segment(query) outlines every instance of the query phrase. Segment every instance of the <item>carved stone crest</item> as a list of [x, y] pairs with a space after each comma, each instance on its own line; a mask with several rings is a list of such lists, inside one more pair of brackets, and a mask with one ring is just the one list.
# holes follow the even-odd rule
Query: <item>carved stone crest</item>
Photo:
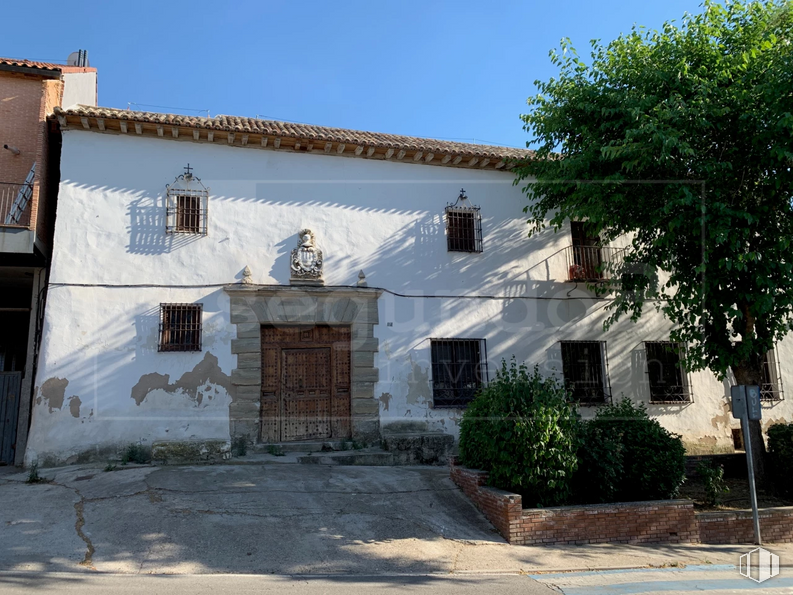
[[301, 284], [322, 284], [323, 264], [323, 258], [322, 251], [315, 246], [315, 240], [313, 232], [309, 229], [302, 229], [298, 235], [298, 245], [291, 253], [291, 282]]

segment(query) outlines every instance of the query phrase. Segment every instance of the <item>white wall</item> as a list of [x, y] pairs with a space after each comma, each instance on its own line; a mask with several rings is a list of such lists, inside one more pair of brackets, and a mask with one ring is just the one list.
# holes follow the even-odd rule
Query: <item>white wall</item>
[[[289, 256], [300, 228], [311, 227], [324, 254], [326, 285], [354, 285], [362, 268], [370, 287], [384, 288], [376, 334], [380, 340], [378, 397], [382, 424], [410, 421], [456, 434], [460, 412], [430, 408], [429, 338], [485, 338], [492, 378], [503, 357], [540, 364], [545, 370], [560, 366], [558, 341], [566, 339], [607, 339], [612, 393], [649, 401], [642, 355], [642, 341], [667, 339], [669, 323], [650, 311], [639, 325], [624, 321], [604, 335], [602, 329], [605, 302], [564, 281], [568, 270], [562, 249], [570, 243], [569, 233], [548, 231], [530, 239], [522, 210], [526, 200], [508, 173], [365, 160], [76, 131], [64, 132], [60, 191], [42, 355], [36, 382], [38, 388], [27, 460], [68, 460], [85, 453], [97, 455], [136, 440], [228, 437], [228, 395], [224, 379], [236, 365], [228, 347], [235, 330], [229, 321], [228, 301], [219, 285], [238, 281], [246, 264], [252, 269], [255, 284], [289, 284]], [[706, 373], [694, 374], [695, 402], [685, 407], [651, 406], [650, 411], [672, 430], [682, 434], [692, 450], [731, 450], [730, 427], [737, 427], [725, 411], [725, 388]], [[207, 237], [164, 235], [164, 191], [188, 162], [211, 191]], [[204, 351], [199, 354], [156, 353], [158, 303], [179, 301], [204, 303]], [[482, 206], [484, 250], [483, 254], [447, 253], [442, 214], [447, 202], [454, 201], [463, 186], [472, 203]], [[767, 411], [768, 417], [791, 418], [787, 401]], [[158, 385], [139, 405], [132, 389]], [[57, 405], [63, 380], [68, 380], [63, 405], [51, 409], [53, 388]], [[789, 342], [780, 351], [783, 373], [792, 351]], [[214, 397], [198, 399], [189, 388], [204, 379], [200, 392]], [[207, 354], [216, 357], [219, 369], [207, 375]], [[67, 399], [76, 394], [81, 400], [77, 417]], [[143, 284], [167, 286], [129, 289], [121, 286]]]
[[63, 73], [64, 86], [63, 97], [61, 104], [64, 109], [72, 107], [79, 104], [93, 106], [97, 106], [97, 72], [72, 73]]

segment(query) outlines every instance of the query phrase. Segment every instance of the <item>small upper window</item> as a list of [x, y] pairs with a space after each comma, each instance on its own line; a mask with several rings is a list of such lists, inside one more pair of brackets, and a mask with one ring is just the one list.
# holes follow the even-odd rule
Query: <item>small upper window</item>
[[471, 205], [463, 189], [455, 203], [446, 206], [446, 222], [447, 244], [448, 251], [467, 252], [479, 253], [483, 251], [481, 216], [479, 207]]
[[779, 365], [775, 349], [771, 349], [766, 354], [763, 360], [761, 384], [761, 400], [766, 402], [771, 401], [779, 401], [783, 400], [783, 395]]
[[202, 184], [200, 179], [192, 175], [192, 169], [188, 164], [185, 168], [185, 173], [177, 177], [173, 184], [167, 186], [166, 197], [166, 233], [192, 234], [207, 235], [207, 216], [209, 189]]
[[645, 347], [647, 362], [647, 372], [649, 380], [650, 398], [650, 403], [667, 403], [671, 404], [691, 402], [692, 398], [689, 381], [685, 370], [682, 365], [680, 355], [685, 347], [681, 344], [672, 342], [645, 342]]
[[202, 347], [201, 337], [202, 333], [202, 304], [185, 304], [173, 303], [160, 305], [160, 338], [158, 351], [162, 352], [177, 351], [201, 351]]
[[604, 403], [610, 398], [610, 389], [606, 366], [607, 359], [606, 348], [606, 343], [602, 341], [561, 341], [561, 351], [564, 381], [565, 387], [573, 399], [581, 404], [592, 405]]
[[484, 339], [431, 339], [431, 348], [433, 399], [433, 408], [462, 408], [467, 406], [487, 379], [486, 351]]

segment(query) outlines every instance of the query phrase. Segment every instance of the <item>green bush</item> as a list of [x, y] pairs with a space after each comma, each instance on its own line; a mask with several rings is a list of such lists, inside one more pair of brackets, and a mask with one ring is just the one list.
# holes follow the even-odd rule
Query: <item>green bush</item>
[[769, 427], [767, 432], [768, 438], [768, 452], [769, 474], [778, 492], [784, 496], [793, 497], [793, 423], [778, 423]]
[[643, 404], [635, 404], [626, 397], [617, 403], [601, 407], [593, 420], [585, 422], [579, 449], [580, 466], [574, 484], [577, 490], [576, 499], [581, 502], [634, 501], [675, 498], [685, 478], [685, 449], [679, 436], [671, 433], [654, 420], [650, 419]]
[[555, 379], [541, 377], [537, 366], [530, 374], [525, 366], [517, 366], [514, 359], [509, 367], [504, 361], [495, 379], [479, 393], [463, 415], [460, 432], [460, 454], [463, 465], [488, 471], [490, 485], [523, 495], [525, 506], [550, 506], [564, 503], [570, 498], [572, 476], [576, 468], [579, 420], [573, 404], [569, 403], [566, 391]]
[[715, 506], [720, 504], [722, 495], [730, 491], [724, 480], [724, 467], [721, 465], [714, 466], [711, 461], [702, 461], [697, 468], [697, 472], [703, 482], [705, 494], [704, 503], [709, 506]]
[[583, 422], [581, 427], [578, 454], [579, 466], [573, 477], [573, 490], [576, 500], [582, 503], [604, 503], [618, 501], [619, 486], [623, 472], [623, 446], [619, 435], [613, 433], [605, 424], [589, 422]]

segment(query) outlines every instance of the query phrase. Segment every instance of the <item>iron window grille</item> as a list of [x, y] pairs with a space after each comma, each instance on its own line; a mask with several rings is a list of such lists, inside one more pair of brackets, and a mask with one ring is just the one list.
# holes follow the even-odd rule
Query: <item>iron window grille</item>
[[606, 342], [602, 341], [561, 341], [561, 349], [564, 384], [572, 399], [582, 405], [593, 405], [604, 404], [611, 401], [611, 392], [607, 370], [608, 364]]
[[160, 304], [160, 323], [159, 328], [160, 336], [158, 352], [179, 352], [202, 351], [202, 304], [189, 304], [173, 303], [171, 304]]
[[431, 339], [431, 352], [433, 408], [464, 408], [472, 401], [478, 391], [488, 380], [486, 346], [484, 339]]
[[775, 349], [771, 349], [766, 354], [763, 360], [760, 393], [761, 402], [776, 402], [784, 400], [784, 396], [782, 388], [782, 383], [779, 363]]
[[173, 234], [186, 234], [207, 235], [207, 222], [209, 189], [202, 184], [201, 180], [192, 174], [192, 169], [188, 164], [185, 168], [185, 173], [178, 176], [172, 184], [166, 186], [166, 233]]
[[449, 203], [445, 209], [446, 221], [447, 249], [451, 252], [464, 252], [479, 253], [483, 252], [482, 228], [480, 207], [471, 205], [463, 188], [455, 203]]
[[683, 366], [680, 355], [684, 353], [685, 345], [678, 343], [666, 341], [659, 342], [645, 342], [645, 349], [651, 404], [676, 404], [693, 402], [690, 379], [687, 372]]

